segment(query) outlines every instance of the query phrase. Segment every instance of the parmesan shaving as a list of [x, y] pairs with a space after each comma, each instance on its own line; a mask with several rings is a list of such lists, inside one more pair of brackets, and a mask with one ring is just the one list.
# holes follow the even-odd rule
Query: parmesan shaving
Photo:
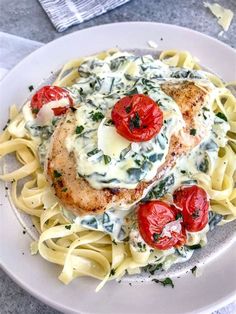
[[228, 30], [234, 15], [234, 13], [229, 9], [227, 9], [223, 7], [216, 3], [212, 4], [208, 3], [209, 2], [204, 2], [204, 6], [208, 8], [209, 8], [213, 15], [215, 15], [217, 19], [218, 24], [222, 26], [225, 32], [226, 31]]
[[147, 42], [150, 47], [154, 49], [158, 48], [158, 44], [154, 41], [152, 40], [150, 40]]

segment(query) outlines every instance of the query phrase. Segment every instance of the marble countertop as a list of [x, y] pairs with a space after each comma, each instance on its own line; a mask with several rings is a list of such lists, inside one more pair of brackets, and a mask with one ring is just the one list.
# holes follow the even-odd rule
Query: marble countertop
[[[236, 18], [235, 16], [229, 30], [223, 37], [219, 37], [222, 28], [217, 24], [216, 20], [211, 14], [203, 5], [203, 0], [140, 0], [132, 0], [127, 4], [96, 18], [77, 26], [72, 27], [63, 33], [58, 33], [54, 28], [44, 11], [36, 0], [0, 0], [0, 31], [5, 32], [37, 41], [46, 43], [54, 39], [77, 30], [101, 24], [126, 21], [151, 21], [156, 22], [169, 23], [191, 28], [217, 38], [233, 47], [236, 47]], [[55, 314], [60, 312], [52, 309], [36, 299], [22, 289], [14, 282], [0, 269], [0, 313], [46, 313]], [[217, 0], [218, 3], [232, 10], [236, 13], [236, 0]], [[220, 311], [215, 312], [215, 314], [234, 314], [236, 311], [236, 306], [231, 305]]]

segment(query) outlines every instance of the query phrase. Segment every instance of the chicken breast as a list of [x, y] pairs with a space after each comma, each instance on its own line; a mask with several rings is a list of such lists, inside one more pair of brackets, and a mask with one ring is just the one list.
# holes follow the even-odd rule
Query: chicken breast
[[[181, 83], [166, 83], [161, 86], [163, 91], [168, 95], [173, 98], [179, 107], [186, 125], [180, 134], [171, 136], [169, 150], [164, 163], [158, 170], [155, 178], [148, 182], [141, 181], [135, 189], [106, 188], [99, 190], [92, 188], [88, 182], [82, 177], [77, 177], [76, 162], [73, 153], [69, 153], [65, 146], [65, 141], [66, 137], [74, 132], [75, 128], [75, 117], [72, 111], [66, 119], [62, 120], [56, 129], [51, 139], [51, 145], [45, 166], [45, 170], [48, 180], [54, 188], [55, 194], [66, 209], [71, 210], [75, 215], [96, 214], [100, 213], [114, 205], [127, 204], [131, 204], [142, 198], [145, 189], [155, 182], [162, 178], [167, 171], [175, 165], [176, 160], [193, 149], [201, 141], [204, 136], [204, 130], [197, 136], [191, 135], [190, 129], [199, 129], [197, 116], [205, 102], [207, 91], [191, 82], [185, 82]], [[72, 123], [67, 123], [68, 119]]]

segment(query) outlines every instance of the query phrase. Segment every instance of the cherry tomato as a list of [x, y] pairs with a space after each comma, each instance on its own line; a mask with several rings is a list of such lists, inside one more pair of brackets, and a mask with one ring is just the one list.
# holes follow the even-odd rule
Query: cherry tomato
[[67, 106], [52, 108], [53, 111], [55, 116], [58, 116], [66, 113], [69, 107], [73, 105], [73, 101], [69, 94], [69, 92], [62, 88], [55, 86], [44, 86], [39, 90], [35, 93], [31, 100], [31, 104], [32, 112], [36, 114], [37, 114], [42, 107], [43, 106], [48, 103], [52, 101], [59, 100], [63, 98], [67, 98], [69, 101], [69, 105]]
[[158, 200], [155, 200], [144, 203], [139, 206], [137, 215], [138, 219], [138, 224], [140, 233], [144, 241], [150, 246], [157, 249], [165, 250], [183, 245], [186, 241], [186, 233], [181, 221], [181, 228], [180, 232], [170, 231], [171, 237], [165, 236], [161, 236], [163, 230], [166, 225], [167, 224], [178, 219], [178, 209], [174, 206]]
[[209, 202], [207, 194], [204, 189], [195, 185], [191, 186], [182, 187], [175, 191], [173, 196], [175, 204], [182, 209], [183, 222], [186, 229], [191, 232], [197, 232], [201, 230], [205, 227], [208, 222], [208, 216]]
[[115, 125], [117, 132], [122, 136], [131, 141], [138, 142], [148, 141], [156, 135], [158, 134], [163, 124], [163, 114], [156, 102], [149, 97], [145, 95], [141, 94], [136, 94], [124, 97], [117, 102], [113, 108], [112, 113], [112, 119]]

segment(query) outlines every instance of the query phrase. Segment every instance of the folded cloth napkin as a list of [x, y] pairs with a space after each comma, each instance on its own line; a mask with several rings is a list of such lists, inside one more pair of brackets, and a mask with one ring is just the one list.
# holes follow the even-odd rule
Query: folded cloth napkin
[[65, 30], [69, 27], [83, 22], [83, 21], [88, 20], [96, 16], [100, 15], [121, 5], [131, 0], [55, 0], [38, 0], [41, 5], [45, 11], [58, 32], [61, 32]]

